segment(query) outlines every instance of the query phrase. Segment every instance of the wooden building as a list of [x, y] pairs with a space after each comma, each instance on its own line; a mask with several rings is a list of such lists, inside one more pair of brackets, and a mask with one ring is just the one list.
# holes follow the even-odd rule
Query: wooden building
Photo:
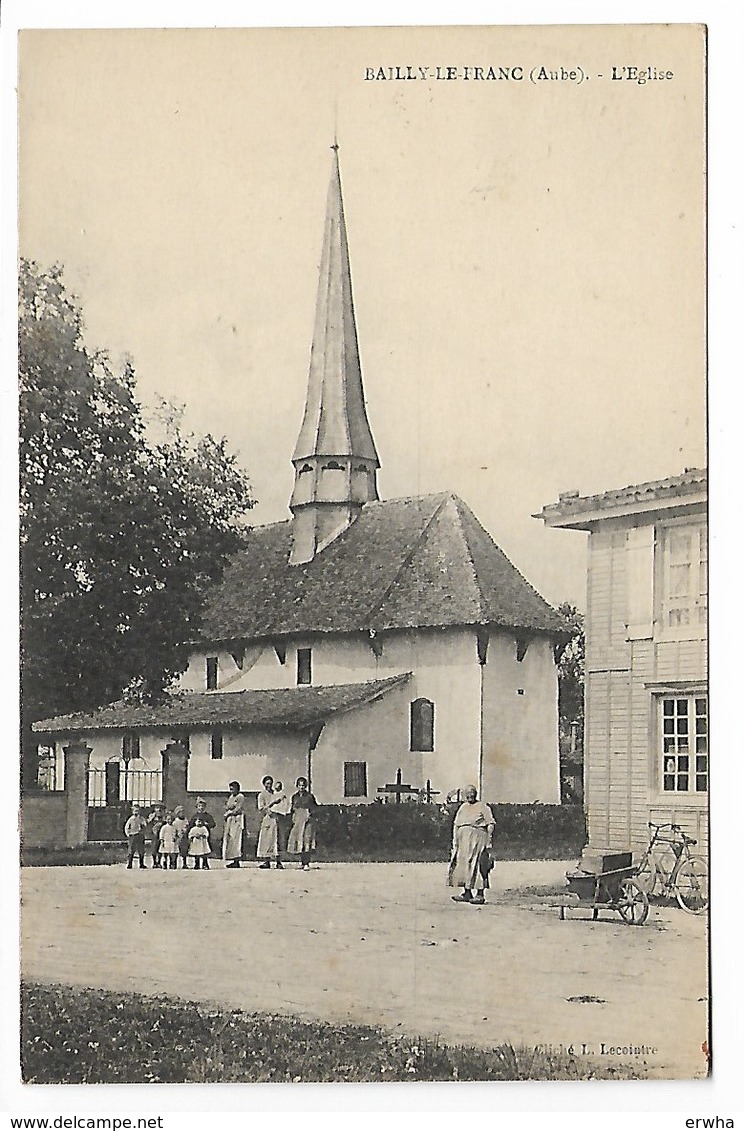
[[573, 493], [561, 495], [558, 502], [545, 507], [540, 516], [548, 526], [589, 532], [586, 634], [584, 793], [591, 846], [641, 845], [648, 839], [647, 822], [676, 822], [706, 846], [708, 837], [707, 548], [707, 471], [688, 468], [682, 475], [586, 497]]

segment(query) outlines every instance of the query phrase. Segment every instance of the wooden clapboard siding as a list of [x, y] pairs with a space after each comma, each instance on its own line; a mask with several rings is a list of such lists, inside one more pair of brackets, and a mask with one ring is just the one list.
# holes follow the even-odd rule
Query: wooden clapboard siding
[[[675, 820], [707, 846], [706, 798], [659, 801], [658, 748], [655, 689], [663, 682], [698, 681], [703, 684], [707, 675], [706, 639], [639, 638], [639, 628], [629, 631], [629, 581], [637, 585], [639, 572], [628, 558], [645, 539], [628, 536], [627, 530], [606, 527], [590, 534], [587, 626], [585, 757], [585, 790], [590, 844], [620, 847], [644, 844], [654, 812], [665, 820]], [[654, 571], [646, 569], [650, 585]], [[652, 545], [652, 536], [644, 541]]]
[[672, 800], [669, 804], [657, 803], [649, 805], [649, 820], [657, 824], [672, 822], [676, 823], [689, 835], [696, 839], [701, 852], [707, 851], [708, 841], [708, 814], [706, 809], [676, 803]]
[[656, 645], [656, 680], [705, 680], [707, 676], [707, 640], [701, 639], [659, 641]]

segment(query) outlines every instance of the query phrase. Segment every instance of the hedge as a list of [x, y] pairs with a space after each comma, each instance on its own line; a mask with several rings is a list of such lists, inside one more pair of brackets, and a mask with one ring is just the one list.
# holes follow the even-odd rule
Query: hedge
[[[446, 860], [450, 854], [453, 820], [458, 806], [404, 802], [373, 803], [369, 804], [320, 805], [317, 812], [317, 858], [335, 860], [405, 861]], [[579, 856], [587, 840], [585, 817], [581, 806], [573, 804], [533, 804], [491, 804], [495, 819], [494, 856], [498, 859], [570, 859]], [[73, 849], [27, 849], [22, 852], [22, 864], [27, 865], [105, 864], [118, 863], [125, 858], [126, 846], [117, 843], [105, 844], [96, 843]], [[255, 837], [246, 840], [245, 859], [255, 860]], [[212, 845], [213, 855], [220, 855], [220, 841]]]
[[[458, 804], [445, 805], [390, 802], [354, 805], [321, 805], [317, 813], [319, 855], [326, 849], [336, 854], [346, 852], [353, 854], [366, 853], [377, 856], [387, 851], [397, 856], [403, 850], [415, 858], [416, 851], [424, 851], [427, 858], [436, 855], [446, 859], [451, 845], [453, 820]], [[533, 804], [495, 804], [491, 806], [495, 819], [494, 855], [498, 858], [546, 858], [579, 855], [587, 840], [584, 810], [578, 805], [549, 805]]]

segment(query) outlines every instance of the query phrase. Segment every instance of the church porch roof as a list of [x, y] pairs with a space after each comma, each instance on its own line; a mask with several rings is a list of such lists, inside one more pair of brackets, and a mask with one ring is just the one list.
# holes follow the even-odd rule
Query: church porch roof
[[69, 734], [82, 732], [161, 729], [168, 730], [207, 727], [248, 727], [301, 730], [323, 723], [334, 714], [358, 709], [380, 698], [395, 688], [404, 686], [411, 679], [411, 673], [403, 673], [386, 679], [350, 684], [236, 691], [175, 694], [159, 705], [117, 704], [92, 712], [58, 716], [33, 723], [33, 731], [42, 734]]

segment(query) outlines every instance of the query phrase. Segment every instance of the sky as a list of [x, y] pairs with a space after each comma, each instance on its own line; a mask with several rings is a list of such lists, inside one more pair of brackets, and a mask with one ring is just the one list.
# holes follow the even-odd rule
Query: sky
[[[84, 311], [88, 343], [134, 361], [142, 403], [152, 405], [157, 394], [185, 404], [187, 427], [225, 437], [249, 472], [256, 498], [255, 523], [286, 519], [293, 476], [290, 460], [304, 405], [331, 145], [338, 138], [367, 410], [383, 468], [378, 478], [382, 498], [450, 490], [461, 496], [519, 569], [552, 602], [585, 602], [585, 534], [547, 529], [531, 516], [566, 490], [594, 493], [705, 466], [704, 43], [699, 27], [629, 27], [24, 31], [19, 46], [19, 251], [43, 265], [59, 262]], [[611, 79], [612, 70], [634, 65], [673, 75], [645, 83]], [[524, 79], [475, 80], [474, 66], [520, 68]], [[581, 70], [585, 80], [528, 78], [531, 68]], [[370, 78], [397, 66], [420, 75], [414, 80]]]

